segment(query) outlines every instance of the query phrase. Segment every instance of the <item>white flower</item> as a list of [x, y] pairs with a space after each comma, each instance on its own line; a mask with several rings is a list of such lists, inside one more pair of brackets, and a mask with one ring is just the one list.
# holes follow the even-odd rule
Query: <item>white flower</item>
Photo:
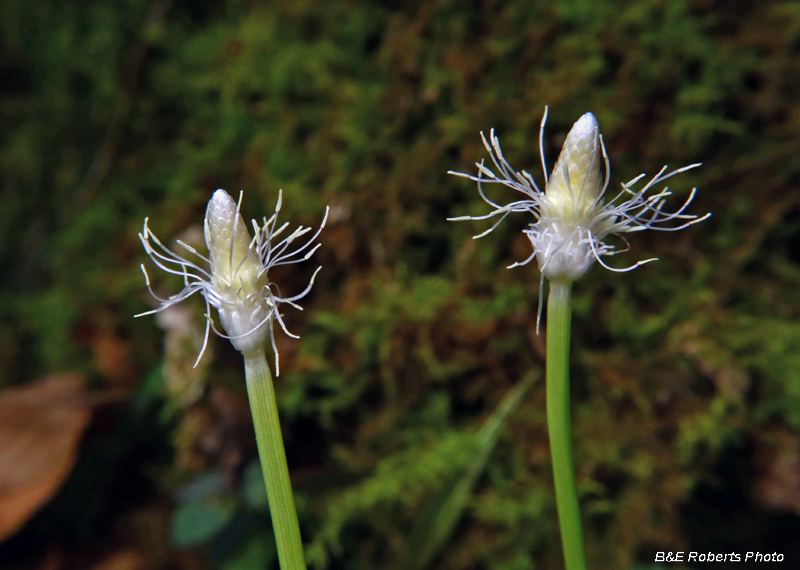
[[[609, 182], [610, 165], [594, 114], [586, 113], [575, 123], [567, 136], [557, 162], [549, 178], [544, 157], [543, 136], [547, 113], [546, 109], [541, 123], [539, 140], [540, 154], [545, 177], [545, 192], [541, 191], [529, 173], [514, 171], [503, 156], [493, 129], [490, 133], [491, 146], [481, 132], [481, 136], [499, 175], [477, 162], [478, 176], [454, 172], [448, 173], [476, 181], [481, 198], [494, 209], [485, 216], [461, 216], [450, 220], [481, 220], [500, 215], [500, 219], [488, 230], [474, 237], [479, 238], [489, 234], [510, 212], [529, 212], [536, 220], [524, 231], [533, 245], [533, 252], [526, 260], [512, 264], [509, 268], [528, 264], [535, 256], [541, 271], [542, 286], [545, 277], [557, 281], [573, 281], [582, 276], [595, 261], [611, 271], [625, 272], [657, 258], [643, 260], [624, 268], [614, 268], [607, 265], [601, 258], [619, 253], [614, 246], [603, 241], [607, 236], [650, 229], [666, 231], [676, 231], [708, 218], [710, 213], [700, 217], [683, 213], [695, 196], [696, 187], [680, 208], [672, 213], [661, 212], [666, 198], [672, 194], [667, 187], [655, 194], [647, 195], [654, 186], [675, 175], [701, 165], [693, 164], [665, 174], [666, 166], [639, 190], [631, 188], [645, 176], [645, 173], [622, 185], [622, 191], [609, 202], [605, 203], [605, 192]], [[482, 183], [500, 183], [524, 194], [525, 198], [503, 206], [491, 201], [483, 192]], [[605, 162], [605, 178], [601, 186], [600, 158]], [[659, 225], [676, 220], [682, 223], [674, 226]], [[543, 288], [540, 286], [540, 307]]]
[[[279, 309], [281, 302], [302, 310], [295, 302], [307, 295], [320, 268], [316, 270], [304, 292], [292, 297], [280, 297], [273, 292], [273, 288], [280, 293], [276, 285], [268, 280], [269, 268], [306, 261], [321, 244], [311, 247], [327, 221], [328, 209], [318, 230], [305, 243], [291, 250], [294, 241], [311, 231], [310, 227], [300, 227], [277, 243], [272, 241], [287, 228], [288, 222], [276, 228], [278, 215], [283, 200], [280, 191], [275, 213], [260, 226], [253, 220], [254, 236], [252, 240], [240, 212], [242, 192], [237, 203], [222, 189], [215, 192], [208, 204], [203, 232], [210, 253], [207, 259], [192, 247], [178, 240], [179, 245], [205, 262], [207, 270], [173, 252], [163, 245], [148, 227], [148, 219], [145, 218], [143, 231], [139, 236], [147, 253], [155, 264], [164, 271], [183, 277], [185, 286], [181, 292], [166, 299], [160, 298], [153, 292], [145, 266], [141, 265], [149, 291], [161, 304], [160, 308], [137, 315], [141, 316], [159, 312], [199, 292], [205, 298], [207, 323], [203, 345], [195, 366], [206, 349], [210, 329], [233, 344], [246, 357], [263, 349], [268, 335], [276, 357], [276, 375], [279, 375], [279, 357], [273, 333], [273, 321], [277, 320], [280, 326], [287, 335], [298, 338], [287, 330]], [[225, 335], [218, 331], [210, 315], [210, 307], [217, 309]]]

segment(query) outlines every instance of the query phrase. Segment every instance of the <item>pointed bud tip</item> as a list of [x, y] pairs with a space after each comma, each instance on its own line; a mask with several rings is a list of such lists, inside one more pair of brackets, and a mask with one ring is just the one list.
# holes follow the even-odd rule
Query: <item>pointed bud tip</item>
[[592, 138], [596, 137], [599, 130], [599, 126], [596, 118], [591, 112], [587, 112], [576, 121], [569, 133], [568, 138], [576, 138], [580, 140], [588, 138]]
[[228, 206], [233, 203], [233, 199], [225, 190], [221, 189], [217, 189], [212, 196], [211, 200], [209, 202], [209, 207], [213, 207]]
[[214, 193], [208, 203], [206, 214], [206, 221], [214, 226], [225, 226], [232, 224], [234, 214], [236, 211], [236, 204], [228, 193], [224, 190], [218, 188]]
[[546, 218], [558, 219], [575, 229], [587, 219], [591, 219], [599, 205], [598, 199], [603, 191], [600, 173], [599, 146], [599, 125], [593, 113], [585, 113], [574, 124], [567, 136], [545, 191], [548, 200], [542, 209], [542, 215]]
[[237, 204], [225, 190], [217, 189], [208, 203], [206, 212], [204, 233], [212, 260], [212, 270], [216, 270], [213, 261], [231, 257], [231, 238], [235, 241], [234, 254], [240, 261], [246, 254], [249, 248], [250, 237], [246, 226], [237, 208]]

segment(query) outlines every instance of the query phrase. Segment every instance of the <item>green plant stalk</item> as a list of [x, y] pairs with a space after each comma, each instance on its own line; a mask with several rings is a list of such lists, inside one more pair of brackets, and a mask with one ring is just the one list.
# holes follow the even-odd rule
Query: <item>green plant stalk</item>
[[566, 570], [586, 570], [580, 512], [573, 466], [570, 420], [569, 356], [571, 309], [571, 281], [551, 281], [547, 314], [546, 363], [546, 398], [547, 418], [553, 468], [557, 508]]
[[245, 356], [245, 370], [248, 395], [255, 428], [258, 450], [270, 508], [281, 570], [305, 570], [304, 552], [296, 513], [280, 426], [277, 406], [270, 369], [263, 349], [259, 352]]

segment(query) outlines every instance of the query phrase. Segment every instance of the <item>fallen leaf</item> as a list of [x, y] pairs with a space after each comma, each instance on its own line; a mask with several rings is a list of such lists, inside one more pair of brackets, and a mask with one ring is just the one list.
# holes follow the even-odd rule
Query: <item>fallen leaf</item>
[[796, 434], [780, 429], [773, 429], [758, 434], [754, 441], [755, 445], [753, 463], [755, 470], [753, 485], [754, 495], [759, 504], [766, 508], [778, 511], [789, 511], [800, 514], [800, 439]]
[[0, 392], [0, 541], [14, 533], [42, 506], [54, 495], [74, 465], [78, 445], [91, 416], [90, 404], [83, 391], [84, 377], [79, 374], [63, 374], [49, 377], [33, 384]]
[[41, 562], [36, 568], [36, 570], [63, 570], [66, 566], [66, 557], [62, 549], [58, 547], [51, 547]]
[[93, 360], [94, 364], [107, 380], [110, 386], [123, 388], [129, 390], [133, 388], [137, 379], [136, 371], [131, 360], [131, 353], [132, 349], [129, 342], [116, 334], [105, 330], [98, 330], [92, 337], [89, 344], [94, 356]]
[[93, 570], [145, 570], [148, 565], [148, 560], [143, 554], [134, 550], [127, 550], [115, 553], [105, 558], [91, 568]]

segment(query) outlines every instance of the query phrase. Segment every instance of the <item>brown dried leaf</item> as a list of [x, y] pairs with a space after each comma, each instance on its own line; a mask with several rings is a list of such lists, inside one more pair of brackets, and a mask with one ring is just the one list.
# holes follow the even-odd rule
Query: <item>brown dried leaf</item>
[[76, 459], [76, 449], [91, 416], [91, 411], [83, 391], [84, 377], [78, 374], [63, 374], [49, 377], [34, 384], [0, 393], [0, 540], [14, 533], [43, 505], [53, 496], [71, 469]]
[[131, 360], [131, 347], [129, 342], [114, 333], [104, 330], [98, 330], [90, 340], [90, 347], [94, 355], [93, 362], [96, 367], [108, 381], [109, 385], [130, 390], [135, 385], [137, 377], [136, 372]]
[[133, 550], [125, 550], [113, 554], [105, 558], [93, 566], [91, 570], [145, 570], [148, 566], [148, 562], [147, 557], [140, 552]]
[[753, 490], [757, 501], [763, 506], [770, 509], [781, 511], [786, 510], [796, 513], [800, 513], [800, 438], [795, 434], [779, 429], [774, 429], [760, 434], [755, 440], [754, 458], [753, 462], [756, 470], [753, 486]]

